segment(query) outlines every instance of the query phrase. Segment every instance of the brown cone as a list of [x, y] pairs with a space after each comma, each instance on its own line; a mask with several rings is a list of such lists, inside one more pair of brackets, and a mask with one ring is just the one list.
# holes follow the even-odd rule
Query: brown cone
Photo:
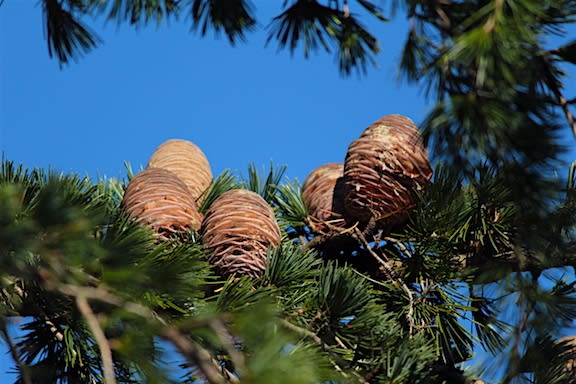
[[315, 169], [309, 174], [304, 183], [302, 189], [302, 198], [306, 206], [309, 216], [310, 225], [315, 232], [326, 232], [330, 227], [343, 228], [344, 224], [343, 211], [344, 213], [343, 176], [344, 165], [337, 163], [328, 163]]
[[272, 209], [261, 196], [252, 191], [238, 189], [225, 192], [214, 201], [205, 215], [201, 228], [202, 242], [212, 252], [208, 261], [217, 266], [224, 275], [236, 274], [257, 277], [261, 276], [266, 267], [266, 255], [269, 248], [280, 245], [280, 231]]
[[349, 146], [344, 165], [344, 198], [346, 214], [350, 220], [366, 223], [372, 218], [377, 222], [391, 222], [403, 217], [405, 212], [413, 205], [413, 191], [421, 189], [427, 185], [432, 175], [432, 169], [418, 129], [410, 119], [399, 115], [388, 115], [380, 119], [366, 129], [359, 138]]
[[188, 140], [174, 139], [165, 142], [158, 147], [152, 155], [148, 163], [148, 168], [161, 168], [169, 170], [178, 176], [187, 186], [194, 200], [200, 205], [204, 193], [209, 186], [212, 180], [212, 175], [210, 165], [205, 155], [200, 148]]
[[202, 219], [195, 202], [192, 198], [185, 184], [173, 173], [164, 169], [151, 168], [143, 171], [137, 175], [129, 182], [122, 201], [122, 206], [129, 214], [140, 222], [150, 226], [158, 235], [161, 240], [165, 240], [175, 234], [199, 229]]

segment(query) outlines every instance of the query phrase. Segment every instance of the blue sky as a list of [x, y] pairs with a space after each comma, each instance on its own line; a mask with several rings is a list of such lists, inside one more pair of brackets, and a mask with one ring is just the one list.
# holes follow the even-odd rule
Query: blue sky
[[[260, 24], [256, 31], [248, 35], [248, 42], [232, 48], [224, 37], [216, 38], [211, 34], [203, 38], [189, 31], [189, 24], [185, 21], [135, 30], [99, 20], [87, 20], [104, 42], [100, 47], [71, 65], [61, 68], [55, 60], [49, 59], [43, 28], [41, 8], [35, 0], [5, 0], [0, 9], [0, 151], [8, 158], [29, 167], [51, 167], [59, 171], [91, 176], [125, 177], [125, 160], [136, 169], [145, 165], [155, 148], [169, 138], [181, 138], [193, 141], [206, 153], [215, 176], [228, 169], [245, 176], [248, 164], [252, 163], [261, 168], [273, 163], [288, 166], [287, 176], [302, 181], [313, 168], [328, 162], [342, 162], [348, 145], [373, 121], [385, 114], [401, 113], [420, 123], [432, 105], [417, 88], [400, 82], [397, 75], [398, 61], [408, 26], [401, 15], [388, 24], [365, 22], [381, 40], [382, 51], [378, 58], [378, 68], [370, 68], [366, 76], [341, 78], [333, 54], [320, 53], [305, 61], [299, 51], [292, 58], [287, 51], [277, 52], [275, 43], [265, 48], [265, 28], [271, 16], [279, 13], [282, 1], [255, 1]], [[569, 81], [569, 96], [576, 96], [576, 83], [573, 76]], [[574, 148], [574, 141], [566, 127], [566, 143]], [[0, 358], [0, 382], [5, 369], [5, 359]], [[566, 161], [576, 159], [576, 150], [572, 149]]]

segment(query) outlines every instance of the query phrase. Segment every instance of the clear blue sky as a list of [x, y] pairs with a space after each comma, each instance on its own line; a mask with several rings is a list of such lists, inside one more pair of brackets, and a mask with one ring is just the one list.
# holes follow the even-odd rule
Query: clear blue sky
[[[255, 1], [260, 24], [256, 31], [248, 35], [248, 42], [232, 48], [225, 38], [216, 38], [211, 34], [203, 38], [190, 32], [187, 21], [172, 22], [159, 28], [152, 26], [137, 31], [100, 20], [86, 20], [104, 41], [100, 47], [64, 69], [48, 57], [40, 7], [35, 0], [5, 0], [0, 9], [0, 151], [8, 158], [29, 167], [52, 167], [57, 170], [91, 176], [125, 177], [124, 161], [130, 162], [135, 169], [145, 165], [156, 147], [169, 138], [186, 138], [200, 146], [206, 154], [216, 176], [226, 168], [244, 176], [249, 162], [263, 168], [271, 163], [288, 165], [287, 177], [302, 181], [313, 168], [328, 162], [342, 162], [348, 145], [369, 124], [384, 114], [402, 113], [420, 123], [432, 105], [415, 87], [399, 83], [397, 73], [398, 61], [408, 26], [401, 15], [388, 25], [365, 21], [381, 40], [382, 51], [378, 58], [378, 68], [370, 68], [366, 77], [341, 78], [333, 54], [320, 53], [305, 61], [299, 51], [293, 58], [285, 51], [278, 53], [275, 44], [265, 47], [265, 28], [271, 16], [279, 13], [282, 1]], [[572, 76], [569, 95], [576, 96], [576, 83]], [[5, 367], [6, 359], [0, 358], [0, 383]], [[566, 127], [566, 139], [569, 146], [575, 143]], [[576, 150], [572, 150], [566, 161], [576, 159]]]

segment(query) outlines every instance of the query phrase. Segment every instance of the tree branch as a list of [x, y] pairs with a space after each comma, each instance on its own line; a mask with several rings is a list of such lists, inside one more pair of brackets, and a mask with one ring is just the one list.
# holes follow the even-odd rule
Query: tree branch
[[558, 102], [563, 111], [567, 121], [570, 127], [575, 138], [576, 138], [576, 119], [574, 115], [570, 109], [568, 102], [559, 89], [555, 87], [553, 91]]
[[102, 362], [104, 381], [107, 384], [116, 384], [116, 380], [115, 375], [112, 354], [108, 341], [100, 325], [98, 320], [92, 310], [85, 297], [80, 295], [79, 294], [76, 298], [77, 307], [85, 319], [91, 331], [100, 350]]
[[313, 332], [307, 329], [299, 327], [299, 326], [293, 324], [286, 320], [282, 319], [280, 319], [280, 324], [284, 326], [286, 328], [296, 333], [309, 338], [313, 340], [316, 344], [320, 346], [324, 346], [324, 344], [320, 337], [318, 336]]
[[475, 268], [479, 272], [475, 274], [481, 276], [483, 282], [491, 282], [499, 279], [503, 276], [497, 273], [498, 271], [511, 272], [541, 272], [547, 269], [554, 268], [571, 267], [576, 268], [576, 242], [568, 246], [561, 257], [547, 256], [542, 259], [521, 254], [523, 250], [506, 252], [490, 257], [484, 257], [477, 255], [473, 255], [470, 257], [462, 256], [460, 261], [463, 268]]

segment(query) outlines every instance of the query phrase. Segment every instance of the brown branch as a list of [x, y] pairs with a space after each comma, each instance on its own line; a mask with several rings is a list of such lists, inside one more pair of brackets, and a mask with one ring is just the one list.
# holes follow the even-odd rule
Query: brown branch
[[565, 116], [568, 123], [571, 128], [573, 134], [576, 138], [576, 119], [573, 114], [571, 110], [568, 102], [557, 87], [553, 87], [553, 91], [558, 102], [563, 111]]
[[[315, 233], [315, 237], [307, 242], [303, 243], [303, 247], [306, 249], [311, 249], [319, 246], [329, 242], [335, 242], [340, 240], [349, 239], [353, 238], [353, 233], [356, 229], [359, 224], [358, 221], [349, 227], [345, 227], [334, 225], [328, 221], [317, 221], [323, 226], [327, 228], [327, 232], [319, 232]], [[310, 228], [313, 226], [309, 224]]]
[[98, 320], [92, 310], [85, 297], [78, 295], [76, 299], [77, 308], [83, 316], [89, 327], [100, 350], [104, 380], [105, 384], [116, 384], [116, 380], [114, 370], [114, 366], [111, 349], [107, 339], [100, 325]]
[[476, 270], [475, 275], [481, 277], [482, 282], [490, 282], [498, 280], [503, 277], [503, 273], [518, 272], [530, 272], [539, 273], [545, 270], [553, 268], [571, 267], [576, 268], [576, 242], [566, 248], [564, 253], [559, 256], [545, 255], [542, 259], [525, 255], [523, 250], [503, 252], [498, 254], [489, 256], [477, 255], [462, 255], [460, 258], [460, 264], [462, 268], [473, 268]]
[[[157, 316], [148, 308], [140, 304], [121, 299], [117, 296], [108, 291], [101, 288], [87, 287], [83, 287], [67, 284], [61, 284], [54, 289], [65, 295], [73, 297], [82, 296], [87, 299], [99, 301], [117, 307], [121, 307], [128, 312], [146, 318], [159, 320], [164, 325], [167, 323]], [[52, 287], [46, 287], [50, 289]]]
[[286, 320], [282, 319], [280, 319], [280, 324], [286, 328], [296, 333], [309, 338], [313, 340], [316, 344], [320, 346], [324, 346], [324, 343], [321, 338], [311, 331], [293, 324]]

